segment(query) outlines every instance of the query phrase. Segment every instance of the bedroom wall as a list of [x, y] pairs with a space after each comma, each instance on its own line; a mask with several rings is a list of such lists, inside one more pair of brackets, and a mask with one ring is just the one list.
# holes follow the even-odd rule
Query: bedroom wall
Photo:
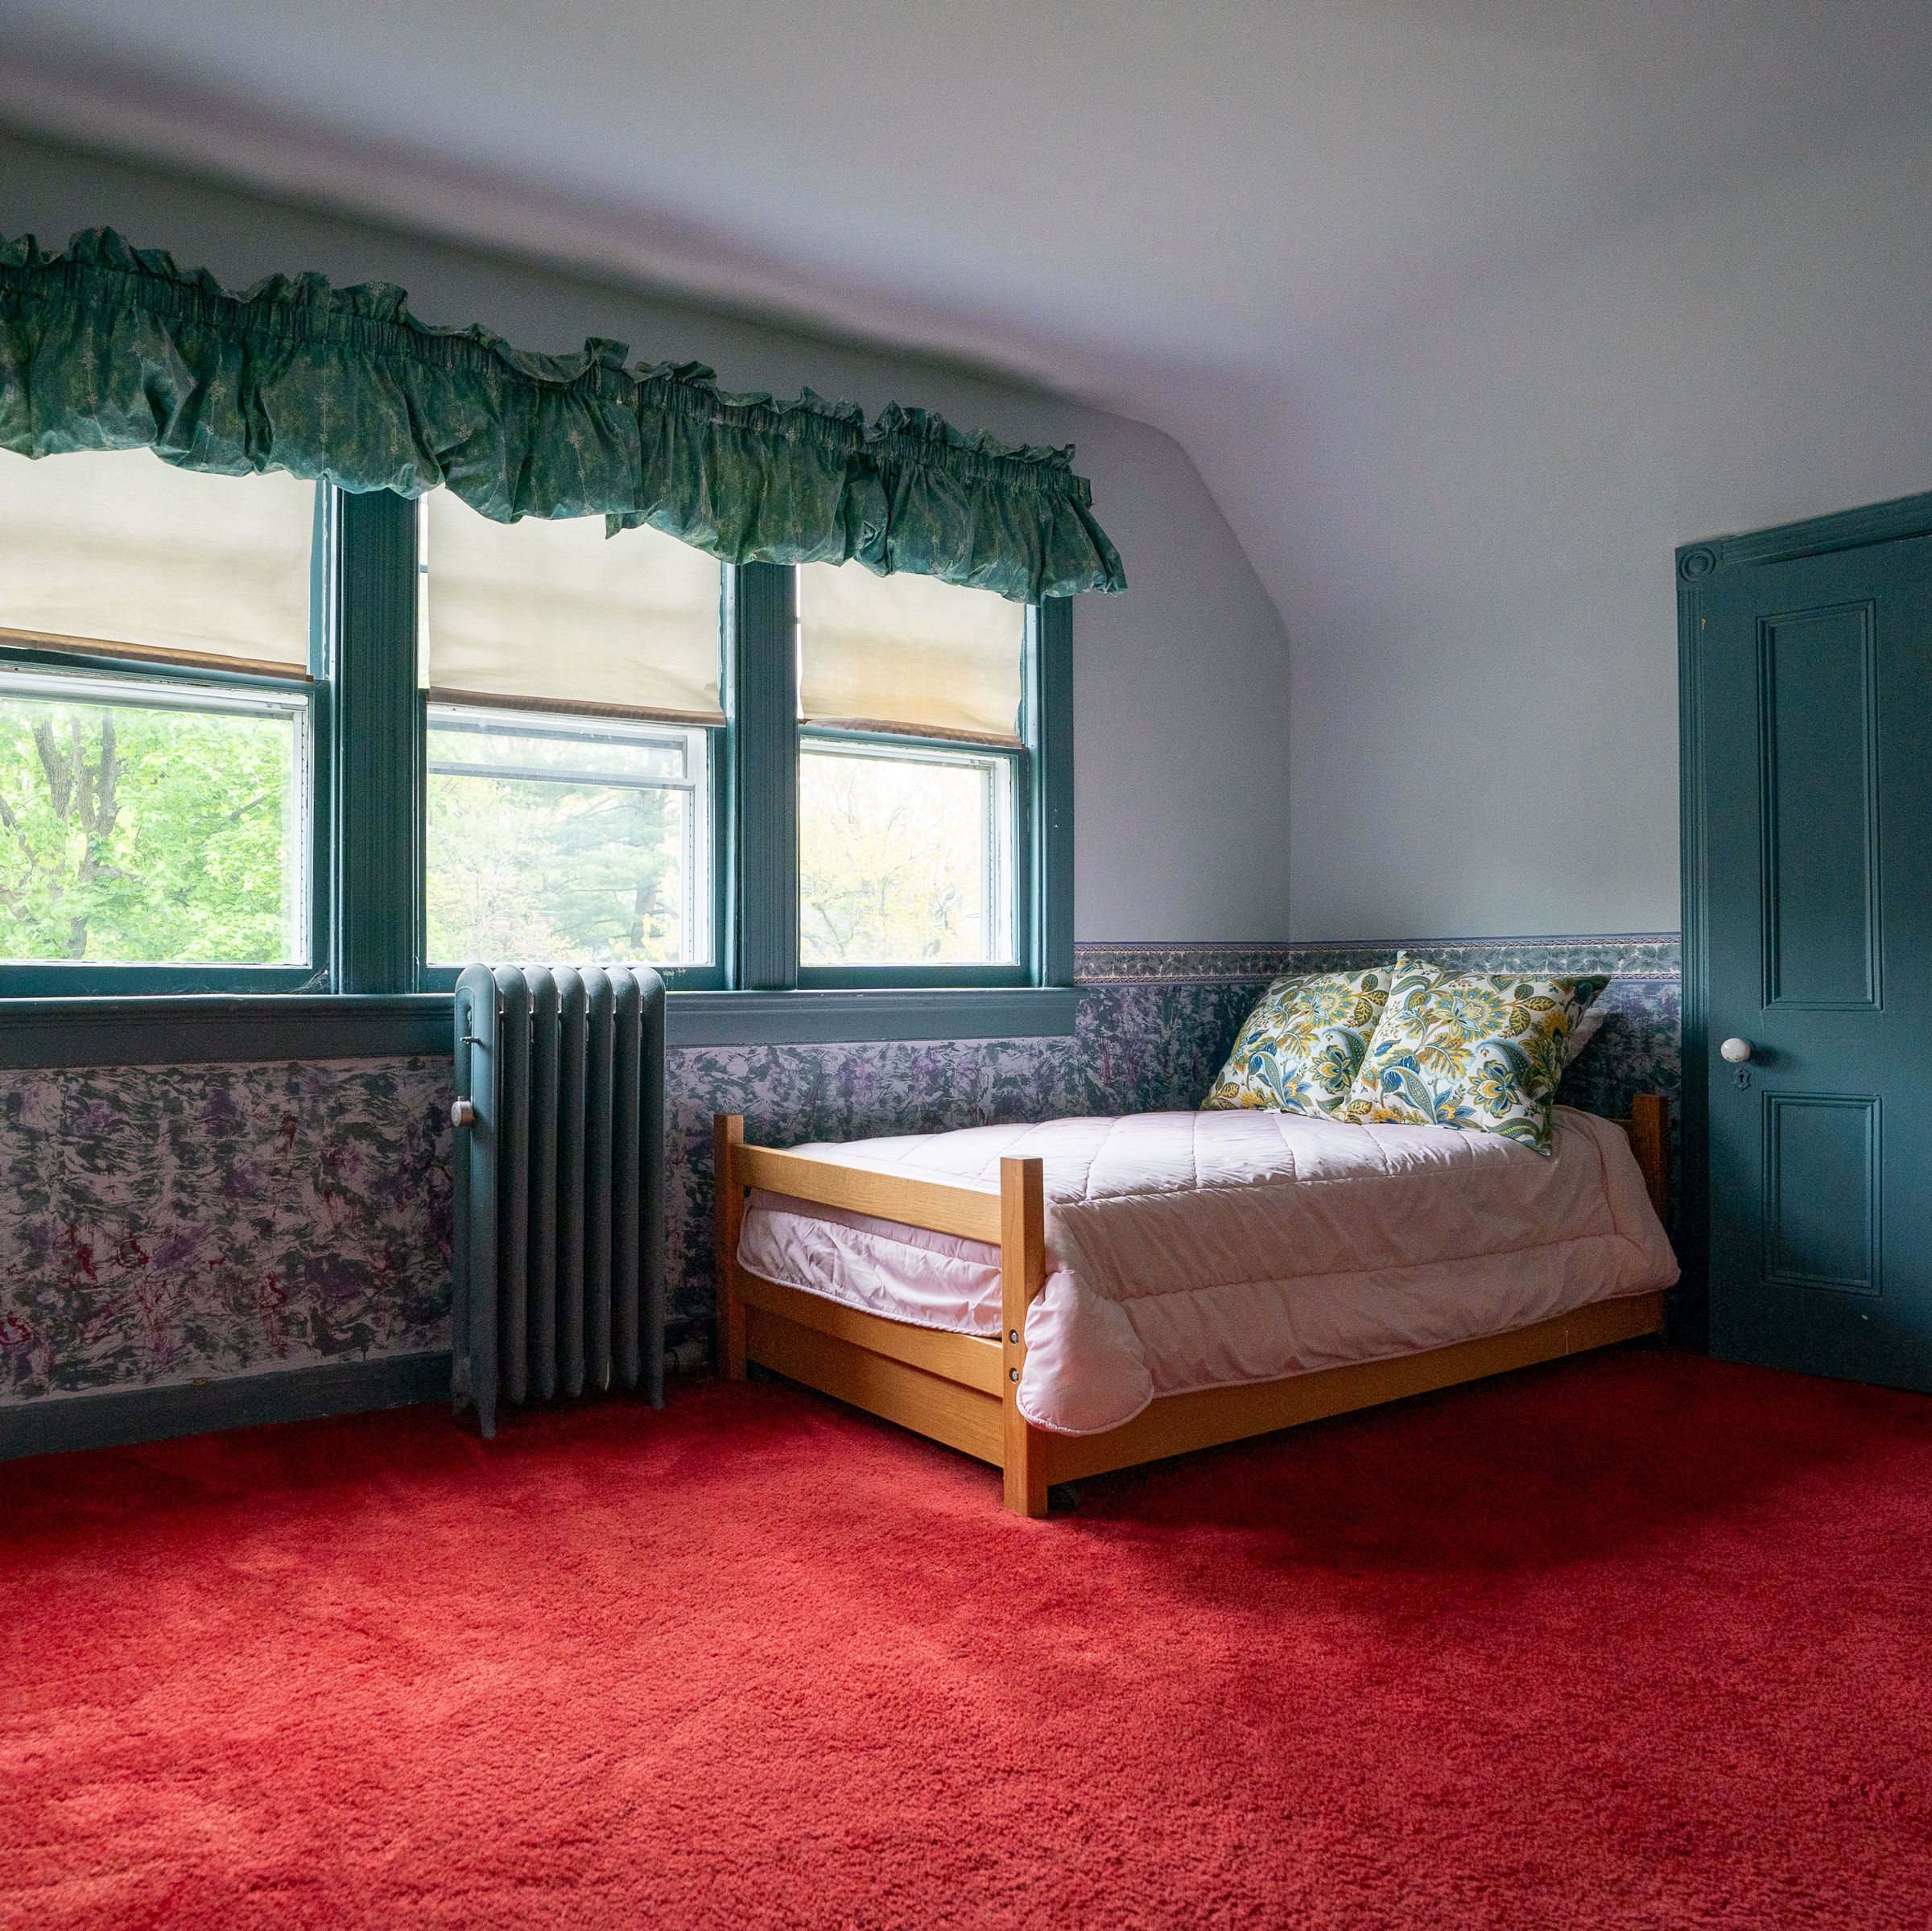
[[713, 365], [726, 388], [793, 394], [803, 386], [875, 410], [890, 399], [936, 408], [962, 427], [985, 428], [1012, 442], [1075, 444], [1077, 467], [1093, 481], [1096, 513], [1123, 555], [1130, 588], [1124, 596], [1082, 598], [1075, 615], [1076, 935], [1088, 939], [1269, 939], [1288, 935], [1288, 873], [1280, 859], [1288, 807], [1286, 642], [1279, 616], [1191, 461], [1170, 438], [1145, 426], [940, 363], [859, 349], [359, 224], [341, 221], [0, 134], [0, 233], [58, 244], [80, 227], [108, 225], [239, 287], [275, 270], [318, 270], [338, 284], [375, 279], [402, 285], [420, 319], [448, 325], [482, 322], [522, 349], [564, 352], [595, 335], [627, 342], [636, 361], [697, 359]]
[[[448, 1348], [451, 1076], [447, 1058], [0, 1073], [0, 1454], [44, 1442], [45, 1409], [96, 1396], [362, 1360], [417, 1361], [430, 1369], [418, 1390], [436, 1387], [436, 1351]], [[670, 1121], [667, 1225], [671, 1340], [708, 1346], [712, 1285], [711, 1112], [742, 1111], [753, 1141], [782, 1145], [1062, 1116], [1194, 1108], [1202, 1100], [1250, 1005], [1277, 972], [1357, 968], [1387, 959], [1388, 947], [1082, 947], [1077, 1031], [1057, 1040], [673, 1049], [667, 1071]], [[1562, 1098], [1597, 1112], [1624, 1113], [1631, 1092], [1677, 1091], [1676, 943], [1658, 938], [1579, 944], [1428, 947], [1428, 955], [1459, 968], [1609, 972], [1606, 1024], [1567, 1075]]]
[[1834, 161], [1719, 184], [1688, 208], [1633, 210], [1620, 228], [1578, 235], [1568, 251], [1344, 345], [1311, 345], [1297, 393], [1275, 399], [1294, 422], [1299, 458], [1290, 475], [1243, 473], [1239, 424], [1203, 460], [1254, 555], [1293, 556], [1292, 573], [1271, 582], [1293, 636], [1290, 843], [1296, 937], [1614, 932], [1674, 928], [1678, 918], [1674, 551], [1676, 545], [1932, 487], [1932, 237], [1920, 215], [1932, 171], [1932, 133], [1894, 127]]

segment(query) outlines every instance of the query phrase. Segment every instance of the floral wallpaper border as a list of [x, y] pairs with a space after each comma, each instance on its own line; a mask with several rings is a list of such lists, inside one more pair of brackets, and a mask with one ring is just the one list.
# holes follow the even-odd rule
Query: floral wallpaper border
[[1286, 972], [1353, 970], [1388, 961], [1402, 950], [1457, 971], [1608, 972], [1620, 977], [1677, 979], [1681, 969], [1678, 935], [1669, 933], [1603, 936], [1460, 938], [1378, 941], [1270, 943], [1250, 944], [1159, 942], [1076, 944], [1075, 979], [1082, 984], [1265, 982]]
[[[448, 1343], [451, 1141], [449, 1062], [422, 1058], [0, 1073], [0, 1404], [446, 1347]], [[1261, 985], [1278, 972], [1371, 964], [1396, 948], [1374, 946], [1083, 946], [1075, 951], [1081, 991], [1074, 1034], [1059, 1039], [674, 1048], [668, 1055], [667, 1255], [674, 1341], [709, 1341], [712, 1261], [711, 1113], [741, 1111], [753, 1137], [781, 1145], [1044, 1116], [1193, 1108], [1208, 1089]], [[1596, 1112], [1621, 1112], [1635, 1090], [1677, 1092], [1678, 1006], [1674, 937], [1426, 941], [1408, 949], [1486, 970], [1610, 970], [1606, 1025], [1567, 1079], [1564, 1099]]]

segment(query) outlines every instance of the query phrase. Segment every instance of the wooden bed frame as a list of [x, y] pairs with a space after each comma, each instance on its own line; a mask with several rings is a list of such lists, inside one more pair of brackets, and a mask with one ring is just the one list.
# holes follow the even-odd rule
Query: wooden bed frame
[[[1046, 1514], [1048, 1487], [1463, 1383], [1662, 1331], [1665, 1305], [1661, 1291], [1596, 1303], [1514, 1331], [1397, 1358], [1302, 1373], [1274, 1380], [1158, 1397], [1135, 1419], [1099, 1435], [1067, 1436], [1031, 1426], [1017, 1407], [1027, 1307], [1045, 1281], [1043, 1166], [1039, 1157], [1002, 1159], [1000, 1191], [905, 1178], [842, 1163], [830, 1153], [800, 1153], [746, 1145], [741, 1115], [714, 1115], [720, 1372], [741, 1380], [753, 1362], [1001, 1468], [1007, 1509], [1031, 1517]], [[990, 1244], [1001, 1251], [1003, 1339], [939, 1331], [866, 1312], [750, 1274], [736, 1262], [747, 1189], [752, 1188]], [[1660, 1216], [1667, 1204], [1666, 1110], [1661, 1095], [1641, 1095], [1624, 1127]]]

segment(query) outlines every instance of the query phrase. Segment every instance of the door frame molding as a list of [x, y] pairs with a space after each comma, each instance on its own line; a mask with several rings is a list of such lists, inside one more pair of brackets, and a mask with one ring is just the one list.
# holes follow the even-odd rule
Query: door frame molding
[[1705, 744], [1700, 711], [1703, 595], [1725, 573], [1932, 534], [1932, 491], [1761, 529], [1684, 543], [1675, 551], [1679, 661], [1682, 945], [1680, 1146], [1678, 1244], [1684, 1279], [1679, 1317], [1687, 1340], [1707, 1346], [1708, 1320], [1708, 857], [1703, 811]]

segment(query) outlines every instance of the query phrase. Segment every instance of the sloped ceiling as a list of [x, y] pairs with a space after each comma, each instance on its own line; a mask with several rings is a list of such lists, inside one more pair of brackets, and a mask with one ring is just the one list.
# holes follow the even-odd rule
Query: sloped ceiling
[[[1932, 6], [1815, 0], [561, 0], [517, 8], [458, 0], [0, 0], [0, 114], [27, 129], [207, 171], [306, 200], [663, 285], [865, 338], [971, 357], [1158, 426], [1179, 440], [1224, 499], [1296, 458], [1294, 396], [1361, 330], [1385, 325], [1657, 212], [1862, 142], [1876, 125], [1924, 114], [1932, 71]], [[1292, 532], [1265, 515], [1234, 516], [1278, 601], [1293, 571]]]

